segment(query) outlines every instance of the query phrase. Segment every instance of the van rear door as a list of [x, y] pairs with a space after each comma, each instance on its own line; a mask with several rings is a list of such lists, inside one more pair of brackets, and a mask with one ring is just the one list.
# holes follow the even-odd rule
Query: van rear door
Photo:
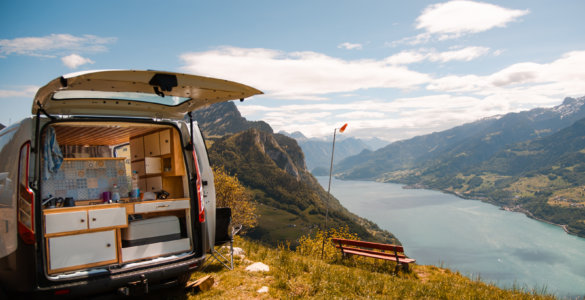
[[182, 119], [186, 113], [214, 103], [246, 98], [263, 92], [245, 85], [230, 81], [200, 76], [177, 73], [154, 71], [122, 70], [106, 70], [75, 73], [63, 76], [53, 80], [39, 90], [36, 95], [32, 110], [33, 115], [41, 108], [48, 114], [61, 115], [118, 116], [143, 117], [165, 119]]

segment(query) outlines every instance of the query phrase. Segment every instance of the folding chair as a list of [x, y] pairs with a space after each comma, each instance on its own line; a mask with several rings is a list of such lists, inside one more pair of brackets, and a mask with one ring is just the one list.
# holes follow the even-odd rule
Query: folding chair
[[[227, 207], [221, 208], [216, 208], [216, 221], [215, 246], [211, 250], [211, 255], [224, 266], [230, 270], [233, 270], [233, 236], [238, 233], [241, 229], [243, 225], [238, 225], [233, 227], [230, 232], [231, 218], [231, 208]], [[228, 243], [230, 244], [230, 248], [229, 253], [230, 257], [229, 259], [225, 257], [218, 251], [214, 248]]]

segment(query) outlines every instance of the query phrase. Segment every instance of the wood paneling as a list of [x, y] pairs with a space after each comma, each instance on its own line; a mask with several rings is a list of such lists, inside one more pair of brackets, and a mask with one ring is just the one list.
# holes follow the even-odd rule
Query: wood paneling
[[147, 125], [123, 123], [93, 124], [85, 124], [81, 123], [67, 124], [64, 123], [51, 125], [55, 128], [58, 145], [88, 145], [92, 146], [97, 145], [118, 145], [129, 142], [130, 138], [136, 136], [143, 135], [160, 128], [155, 125]]

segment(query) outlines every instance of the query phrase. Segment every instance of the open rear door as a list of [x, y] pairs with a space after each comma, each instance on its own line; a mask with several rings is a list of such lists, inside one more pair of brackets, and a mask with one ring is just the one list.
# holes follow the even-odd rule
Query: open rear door
[[177, 73], [154, 71], [120, 70], [107, 70], [76, 73], [63, 76], [55, 79], [43, 87], [37, 92], [31, 113], [36, 114], [40, 107], [49, 114], [62, 115], [121, 116], [174, 119], [182, 119], [186, 113], [214, 103], [246, 98], [263, 92], [245, 85], [230, 81], [200, 76]]

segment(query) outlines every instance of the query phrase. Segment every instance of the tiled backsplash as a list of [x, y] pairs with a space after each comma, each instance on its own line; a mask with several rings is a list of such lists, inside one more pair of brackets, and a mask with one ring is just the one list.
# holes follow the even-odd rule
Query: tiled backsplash
[[50, 195], [58, 197], [71, 197], [75, 200], [94, 200], [101, 199], [103, 192], [111, 190], [113, 184], [117, 184], [120, 188], [120, 195], [125, 195], [128, 191], [128, 185], [130, 181], [126, 167], [125, 159], [89, 159], [65, 159], [57, 173], [51, 175], [50, 179], [43, 182], [42, 187], [42, 195], [44, 200]]

